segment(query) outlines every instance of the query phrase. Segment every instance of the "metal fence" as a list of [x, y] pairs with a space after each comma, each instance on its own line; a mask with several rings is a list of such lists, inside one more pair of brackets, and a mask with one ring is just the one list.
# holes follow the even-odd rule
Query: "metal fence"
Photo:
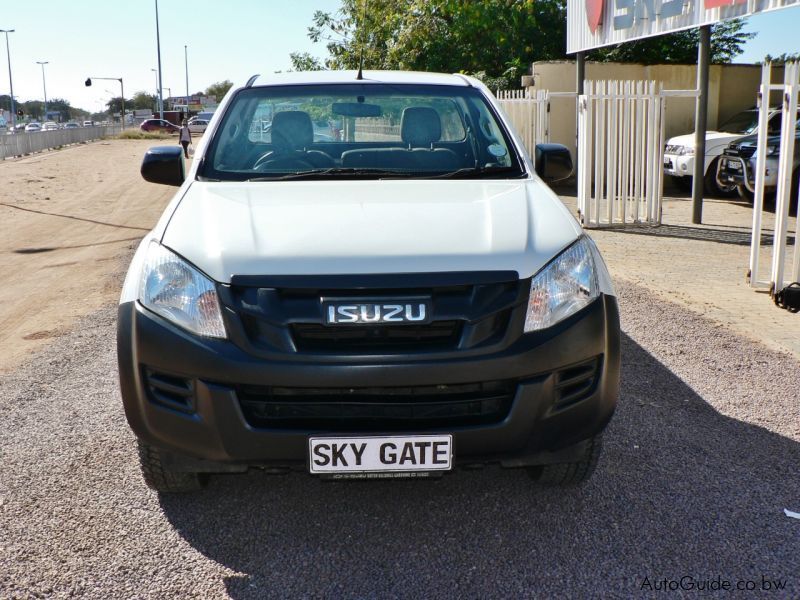
[[30, 132], [22, 132], [11, 134], [0, 135], [0, 159], [24, 155], [73, 144], [99, 139], [106, 136], [119, 134], [122, 130], [118, 124], [110, 126], [102, 126], [84, 127], [72, 129], [63, 129], [52, 131]]

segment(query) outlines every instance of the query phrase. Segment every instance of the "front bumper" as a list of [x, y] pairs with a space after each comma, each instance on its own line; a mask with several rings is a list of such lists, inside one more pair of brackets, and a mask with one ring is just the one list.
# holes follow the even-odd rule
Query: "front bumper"
[[665, 174], [675, 177], [692, 177], [693, 173], [694, 155], [685, 155], [665, 154], [663, 158], [663, 166]]
[[[718, 183], [726, 185], [732, 184], [744, 186], [750, 192], [755, 194], [755, 183], [756, 161], [755, 157], [745, 158], [738, 156], [722, 155], [718, 163], [717, 176]], [[775, 188], [777, 184], [778, 161], [771, 157], [767, 157], [764, 181], [765, 188]]]
[[[620, 362], [619, 316], [616, 297], [603, 295], [585, 309], [546, 331], [524, 335], [503, 349], [466, 357], [408, 356], [386, 355], [367, 360], [319, 360], [311, 353], [299, 361], [265, 360], [246, 353], [229, 341], [200, 338], [178, 328], [132, 302], [120, 304], [118, 324], [118, 355], [121, 391], [127, 420], [138, 438], [176, 454], [219, 463], [297, 467], [307, 463], [308, 436], [320, 433], [350, 433], [346, 416], [332, 428], [272, 427], [247, 419], [239, 392], [245, 385], [302, 389], [406, 388], [410, 386], [442, 386], [501, 381], [514, 383], [509, 409], [497, 422], [416, 429], [393, 433], [453, 433], [456, 462], [499, 462], [509, 467], [545, 463], [600, 432], [613, 415], [618, 395]], [[563, 378], [588, 361], [597, 361], [596, 374], [584, 394], [562, 403]], [[171, 407], [153, 397], [147, 378], [153, 372], [166, 374], [168, 382], [186, 382], [175, 388], [184, 391], [187, 405]], [[385, 433], [378, 422], [372, 434]]]

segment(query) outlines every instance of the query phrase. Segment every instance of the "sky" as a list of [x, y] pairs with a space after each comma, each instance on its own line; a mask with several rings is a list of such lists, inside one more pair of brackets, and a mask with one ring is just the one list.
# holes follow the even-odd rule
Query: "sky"
[[[65, 98], [74, 106], [94, 112], [103, 110], [109, 98], [120, 95], [119, 82], [96, 80], [89, 89], [83, 85], [87, 77], [122, 77], [128, 99], [137, 91], [155, 93], [157, 60], [155, 22], [155, 0], [131, 0], [127, 2], [108, 2], [104, 0], [36, 0], [36, 17], [26, 16], [24, 11], [0, 11], [0, 29], [16, 29], [9, 36], [11, 64], [15, 98], [25, 101], [43, 98], [42, 68], [36, 61], [48, 61], [44, 68], [48, 98]], [[162, 75], [165, 96], [186, 94], [185, 45], [188, 51], [189, 93], [204, 90], [213, 83], [227, 79], [237, 83], [246, 81], [251, 75], [290, 69], [289, 54], [294, 51], [307, 52], [321, 58], [327, 54], [323, 43], [313, 44], [306, 35], [315, 10], [336, 11], [341, 0], [195, 0], [191, 1], [160, 0], [158, 4], [161, 39]], [[749, 18], [746, 30], [759, 32], [735, 61], [740, 63], [760, 60], [767, 54], [800, 52], [800, 6]], [[0, 94], [7, 94], [9, 90], [4, 36], [0, 33]]]

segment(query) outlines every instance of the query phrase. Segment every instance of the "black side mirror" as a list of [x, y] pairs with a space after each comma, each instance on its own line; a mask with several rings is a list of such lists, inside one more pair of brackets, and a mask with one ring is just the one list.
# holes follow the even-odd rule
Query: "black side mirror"
[[147, 181], [154, 183], [177, 186], [181, 185], [185, 178], [185, 170], [183, 154], [183, 149], [179, 146], [158, 146], [148, 149], [143, 160], [140, 171], [143, 178]]
[[535, 148], [535, 168], [538, 175], [548, 183], [555, 183], [569, 178], [573, 172], [573, 162], [568, 148], [560, 144], [537, 144]]

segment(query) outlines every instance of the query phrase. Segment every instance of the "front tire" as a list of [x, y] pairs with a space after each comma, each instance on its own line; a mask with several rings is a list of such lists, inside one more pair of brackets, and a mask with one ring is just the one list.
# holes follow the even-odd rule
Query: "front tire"
[[198, 491], [204, 487], [207, 482], [207, 474], [175, 471], [164, 466], [162, 451], [157, 448], [137, 439], [141, 472], [147, 486], [160, 493], [182, 493]]
[[720, 185], [716, 177], [719, 158], [717, 158], [712, 161], [707, 170], [704, 179], [704, 188], [706, 193], [711, 196], [730, 197], [736, 194], [737, 190], [736, 184]]
[[583, 456], [575, 462], [543, 465], [529, 468], [528, 472], [532, 479], [541, 485], [552, 486], [574, 486], [588, 481], [595, 471], [602, 449], [602, 436], [598, 435], [587, 441]]

